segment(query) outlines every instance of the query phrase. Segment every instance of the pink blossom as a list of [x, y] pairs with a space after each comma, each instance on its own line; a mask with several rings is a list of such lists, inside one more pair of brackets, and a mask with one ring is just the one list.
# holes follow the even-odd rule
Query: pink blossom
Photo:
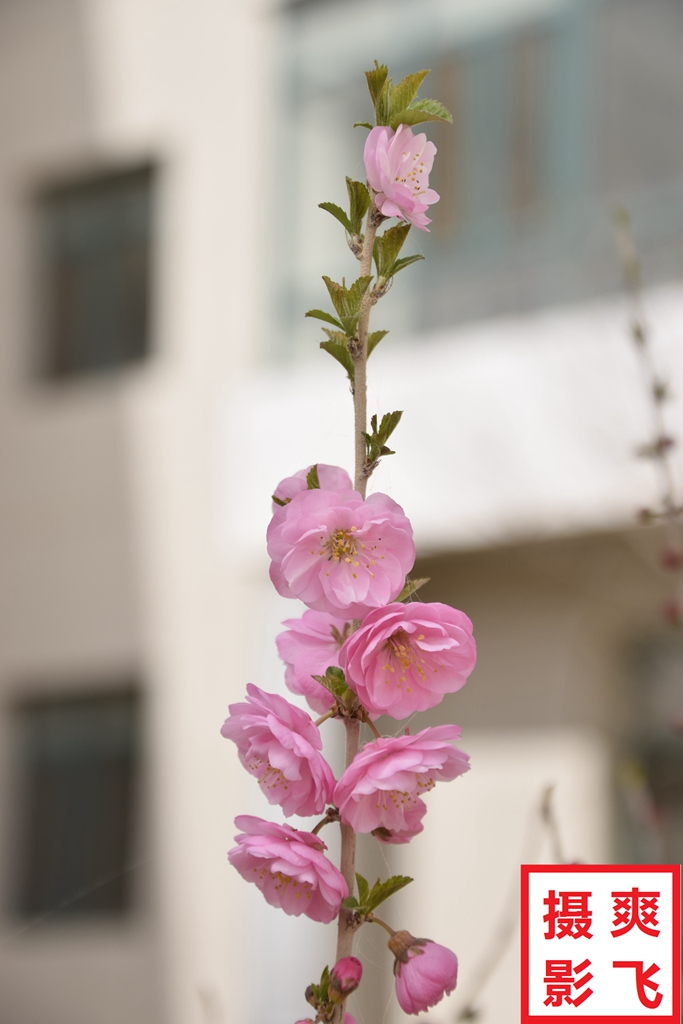
[[402, 719], [417, 711], [423, 711], [438, 704], [445, 694], [457, 691], [464, 685], [476, 662], [476, 646], [472, 633], [472, 623], [464, 613], [444, 604], [412, 602], [407, 604], [396, 603], [371, 611], [364, 619], [360, 628], [347, 639], [340, 652], [340, 665], [365, 708], [375, 714], [388, 714], [397, 719]]
[[337, 916], [342, 902], [348, 895], [348, 888], [341, 873], [328, 859], [323, 852], [327, 848], [317, 835], [297, 830], [286, 824], [277, 824], [249, 815], [240, 815], [235, 820], [235, 825], [244, 832], [235, 837], [237, 844], [228, 854], [228, 859], [246, 881], [255, 883], [270, 905], [281, 908], [288, 914], [296, 916], [303, 914], [318, 922], [328, 924]]
[[319, 714], [325, 713], [334, 703], [333, 695], [311, 677], [324, 674], [329, 666], [339, 667], [339, 650], [351, 627], [351, 622], [324, 612], [307, 610], [300, 619], [287, 619], [283, 624], [291, 628], [277, 636], [276, 641], [279, 655], [286, 664], [285, 683], [293, 693], [305, 696], [311, 708]]
[[407, 931], [396, 932], [389, 942], [389, 946], [396, 955], [394, 970], [396, 981], [396, 991], [399, 1004], [406, 1013], [416, 1015], [435, 1005], [454, 990], [457, 984], [458, 962], [456, 955], [445, 947], [426, 939], [415, 939]]
[[384, 493], [374, 493], [364, 502], [356, 491], [325, 491], [317, 489], [302, 492], [275, 514], [268, 529], [268, 551], [272, 560], [270, 572], [272, 581], [280, 594], [301, 599], [309, 608], [348, 618], [361, 618], [370, 610], [388, 603], [400, 593], [415, 557], [411, 526], [401, 507]]
[[356, 990], [360, 983], [363, 971], [361, 962], [356, 957], [350, 956], [339, 959], [331, 971], [328, 989], [331, 1001], [336, 1003], [340, 1002]]
[[[339, 467], [323, 464], [317, 464], [318, 481], [322, 490], [349, 490], [353, 489], [353, 484], [347, 472]], [[272, 496], [280, 501], [288, 502], [298, 494], [308, 489], [307, 480], [308, 474], [313, 467], [309, 466], [304, 469], [300, 470], [292, 476], [284, 479], [278, 484]], [[273, 500], [273, 513], [282, 506]]]
[[408, 221], [421, 230], [428, 231], [427, 224], [431, 222], [425, 214], [428, 206], [438, 201], [440, 197], [436, 192], [428, 187], [428, 179], [437, 149], [432, 142], [428, 142], [425, 133], [413, 135], [411, 128], [401, 124], [395, 132], [387, 126], [375, 126], [367, 137], [364, 150], [364, 159], [368, 183], [376, 194], [375, 201], [378, 210], [386, 217], [397, 217]]
[[281, 696], [265, 692], [249, 683], [247, 702], [229, 705], [230, 716], [225, 722], [221, 730], [222, 735], [236, 742], [240, 760], [249, 773], [255, 777], [270, 803], [280, 805], [285, 815], [297, 814], [304, 815], [320, 814], [331, 799], [335, 783], [332, 771], [320, 752], [322, 748], [322, 740], [318, 729], [307, 713], [291, 704]]
[[422, 799], [416, 799], [413, 804], [405, 807], [405, 821], [406, 825], [405, 829], [391, 830], [384, 827], [373, 829], [372, 833], [378, 841], [390, 845], [402, 845], [409, 842], [424, 830], [422, 819], [427, 810], [426, 805]]
[[418, 824], [426, 809], [421, 797], [432, 789], [437, 781], [449, 781], [469, 771], [469, 757], [450, 742], [460, 736], [460, 727], [449, 724], [425, 729], [413, 736], [383, 737], [368, 743], [354, 759], [337, 784], [334, 795], [334, 802], [340, 810], [342, 822], [351, 825], [356, 832], [367, 833], [381, 827], [392, 833], [416, 833]]

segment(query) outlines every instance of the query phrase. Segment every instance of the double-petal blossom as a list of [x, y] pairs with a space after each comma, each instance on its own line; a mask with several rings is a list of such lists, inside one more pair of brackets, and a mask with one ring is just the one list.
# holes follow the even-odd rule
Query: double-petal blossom
[[383, 737], [368, 743], [353, 760], [337, 784], [333, 801], [339, 809], [342, 822], [351, 825], [356, 832], [369, 833], [380, 827], [392, 834], [407, 835], [407, 839], [420, 830], [416, 828], [427, 809], [421, 798], [439, 781], [449, 781], [469, 771], [469, 756], [451, 743], [462, 733], [456, 724], [425, 728], [414, 736]]
[[386, 217], [397, 217], [408, 221], [421, 230], [428, 231], [427, 225], [432, 221], [425, 215], [428, 206], [438, 201], [440, 197], [434, 190], [428, 187], [428, 180], [436, 151], [434, 144], [428, 141], [424, 133], [414, 135], [410, 127], [401, 124], [395, 132], [389, 127], [377, 126], [370, 131], [365, 143], [364, 154], [367, 181], [375, 193], [375, 203], [379, 211]]
[[314, 834], [297, 830], [288, 825], [269, 822], [254, 816], [242, 815], [235, 818], [235, 825], [244, 833], [235, 837], [237, 844], [228, 854], [228, 859], [245, 880], [254, 883], [260, 890], [268, 903], [293, 916], [305, 915], [316, 921], [328, 924], [337, 916], [342, 902], [348, 895], [348, 888], [341, 873], [324, 854], [325, 844]]
[[305, 697], [310, 707], [319, 714], [325, 713], [334, 703], [334, 698], [313, 676], [323, 676], [328, 667], [339, 667], [339, 654], [341, 645], [350, 631], [351, 621], [318, 611], [308, 610], [300, 618], [284, 620], [283, 625], [290, 627], [276, 637], [276, 643], [279, 655], [286, 665], [285, 682], [291, 692]]
[[427, 603], [415, 602], [406, 604], [396, 602], [372, 611], [364, 619], [360, 628], [348, 637], [340, 651], [340, 665], [365, 708], [374, 714], [387, 714], [399, 720], [437, 705], [445, 694], [457, 691], [464, 685], [476, 662], [476, 646], [472, 633], [472, 622], [463, 612], [439, 602]]
[[268, 551], [272, 560], [270, 574], [276, 589], [284, 596], [298, 598], [310, 608], [340, 617], [361, 618], [370, 610], [384, 605], [396, 598], [403, 587], [406, 574], [414, 564], [415, 552], [411, 526], [401, 507], [384, 493], [374, 493], [365, 501], [357, 491], [327, 491], [316, 489], [300, 493], [274, 515], [267, 533]]
[[229, 705], [230, 716], [225, 722], [221, 730], [222, 735], [236, 742], [240, 759], [247, 771], [256, 778], [270, 803], [280, 805], [287, 816], [294, 814], [307, 815], [320, 814], [332, 797], [335, 781], [332, 771], [321, 753], [322, 741], [318, 728], [307, 713], [291, 704], [281, 696], [265, 692], [249, 683], [247, 702]]

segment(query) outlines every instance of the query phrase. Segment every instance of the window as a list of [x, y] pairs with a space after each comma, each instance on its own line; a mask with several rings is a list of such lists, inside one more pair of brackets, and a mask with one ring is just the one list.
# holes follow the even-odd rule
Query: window
[[40, 373], [50, 377], [63, 377], [89, 371], [110, 369], [143, 359], [149, 352], [151, 252], [153, 217], [153, 169], [145, 167], [91, 178], [56, 187], [43, 193], [38, 200], [44, 293]]
[[21, 789], [18, 912], [29, 915], [45, 913], [67, 915], [101, 912], [122, 912], [129, 904], [129, 865], [137, 756], [138, 702], [133, 692], [46, 700], [27, 703], [18, 709], [21, 763], [20, 768]]

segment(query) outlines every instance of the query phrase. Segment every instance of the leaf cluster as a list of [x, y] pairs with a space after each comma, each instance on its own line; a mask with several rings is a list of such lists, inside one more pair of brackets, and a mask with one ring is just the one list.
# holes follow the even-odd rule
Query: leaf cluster
[[366, 458], [365, 471], [368, 476], [377, 465], [381, 457], [396, 453], [388, 447], [386, 443], [402, 418], [402, 411], [394, 411], [383, 416], [379, 426], [376, 413], [371, 419], [371, 433], [364, 432], [366, 451]]
[[[329, 353], [343, 366], [352, 385], [355, 378], [355, 367], [352, 348], [358, 345], [357, 333], [362, 301], [372, 280], [371, 276], [359, 277], [348, 289], [343, 278], [341, 285], [326, 276], [322, 276], [327, 288], [337, 316], [318, 309], [309, 310], [305, 315], [330, 324], [336, 329], [322, 328], [328, 339], [320, 343], [320, 347]], [[388, 332], [382, 330], [369, 333], [367, 341], [367, 351], [368, 357]]]
[[382, 882], [379, 878], [371, 889], [365, 877], [356, 872], [358, 897], [350, 896], [341, 904], [345, 909], [354, 910], [361, 917], [365, 917], [371, 913], [384, 902], [414, 880], [410, 877], [399, 875], [393, 876]]
[[[417, 99], [417, 93], [422, 83], [429, 73], [429, 69], [410, 74], [395, 85], [388, 76], [388, 67], [375, 61], [375, 68], [365, 73], [376, 117], [376, 124], [388, 126], [395, 130], [402, 124], [411, 126], [430, 121], [452, 123], [452, 116], [443, 104], [433, 99]], [[372, 128], [370, 122], [358, 122], [357, 125]]]
[[331, 324], [344, 333], [347, 337], [352, 338], [356, 337], [361, 305], [364, 296], [372, 279], [371, 275], [358, 278], [348, 289], [343, 278], [341, 285], [323, 274], [323, 278], [337, 315], [337, 318], [326, 312], [318, 309], [310, 310], [306, 313], [306, 317], [312, 317]]
[[311, 983], [306, 990], [305, 997], [308, 1003], [313, 1006], [316, 1010], [326, 1012], [330, 1007], [329, 987], [330, 973], [329, 966], [325, 966], [319, 984]]

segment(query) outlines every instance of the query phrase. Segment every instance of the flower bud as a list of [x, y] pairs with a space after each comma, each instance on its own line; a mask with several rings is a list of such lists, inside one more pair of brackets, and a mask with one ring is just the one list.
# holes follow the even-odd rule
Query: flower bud
[[447, 948], [427, 939], [414, 938], [408, 931], [399, 931], [393, 935], [388, 944], [390, 949], [395, 954], [394, 972], [396, 979], [396, 994], [401, 1007], [407, 1014], [417, 1014], [437, 1004], [445, 995], [449, 994], [455, 989], [457, 981], [458, 965], [457, 957]]
[[362, 963], [355, 957], [351, 956], [340, 959], [333, 968], [330, 975], [328, 991], [330, 1002], [339, 1004], [358, 988], [362, 975]]

